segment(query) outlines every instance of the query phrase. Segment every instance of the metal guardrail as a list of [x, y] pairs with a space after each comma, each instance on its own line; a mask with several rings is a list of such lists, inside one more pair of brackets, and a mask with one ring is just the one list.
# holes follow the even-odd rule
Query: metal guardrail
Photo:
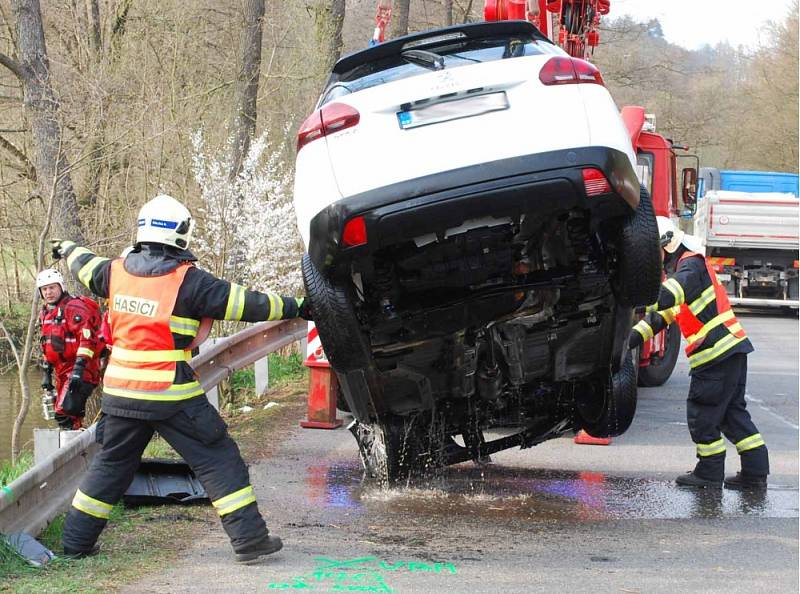
[[[36, 536], [60, 513], [67, 509], [83, 475], [99, 448], [95, 441], [96, 425], [92, 425], [82, 434], [72, 440], [69, 444], [30, 469], [10, 484], [0, 489], [0, 533], [26, 532]], [[282, 347], [307, 337], [307, 323], [300, 319], [282, 321], [257, 323], [234, 335], [220, 341], [206, 352], [192, 359], [191, 363], [197, 374], [204, 389], [208, 391], [235, 371], [249, 366]]]

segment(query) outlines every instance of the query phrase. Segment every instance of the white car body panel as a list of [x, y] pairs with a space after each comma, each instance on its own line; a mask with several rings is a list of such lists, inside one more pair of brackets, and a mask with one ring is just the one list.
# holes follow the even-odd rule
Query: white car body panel
[[[309, 143], [298, 152], [295, 179], [294, 198], [300, 232], [308, 249], [311, 218], [338, 200], [407, 180], [513, 157], [581, 147], [602, 146], [616, 149], [627, 155], [632, 167], [636, 169], [636, 157], [618, 110], [606, 88], [592, 83], [544, 86], [539, 79], [539, 72], [547, 61], [564, 53], [550, 46], [549, 53], [492, 61], [427, 72], [397, 80], [345, 95], [332, 101], [353, 106], [361, 116], [358, 124]], [[464, 93], [475, 88], [485, 92], [505, 92], [509, 105], [508, 109], [406, 129], [400, 127], [397, 115], [402, 105], [454, 93]]]
[[328, 156], [327, 139], [323, 137], [305, 146], [299, 151], [296, 162], [294, 186], [294, 206], [300, 233], [307, 251], [310, 239], [310, 221], [320, 210], [337, 201], [341, 198]]

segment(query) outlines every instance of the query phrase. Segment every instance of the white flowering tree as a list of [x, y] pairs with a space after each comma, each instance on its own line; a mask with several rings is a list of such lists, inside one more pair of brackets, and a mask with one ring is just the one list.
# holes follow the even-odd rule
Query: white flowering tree
[[197, 234], [197, 251], [202, 260], [211, 266], [215, 274], [261, 290], [267, 289], [290, 295], [302, 293], [302, 279], [300, 267], [302, 248], [291, 198], [291, 176], [282, 162], [279, 152], [271, 146], [265, 133], [253, 141], [242, 163], [240, 173], [231, 180], [230, 174], [232, 167], [230, 145], [212, 154], [206, 147], [202, 131], [198, 131], [192, 136], [193, 150], [193, 172], [200, 189], [202, 201], [198, 214], [201, 221]]

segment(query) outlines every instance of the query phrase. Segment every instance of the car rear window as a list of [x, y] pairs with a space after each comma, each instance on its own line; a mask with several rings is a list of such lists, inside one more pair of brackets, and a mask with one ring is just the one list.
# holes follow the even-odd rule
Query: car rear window
[[[552, 44], [524, 36], [513, 37], [448, 40], [437, 44], [419, 44], [407, 49], [418, 49], [437, 54], [444, 59], [445, 70], [473, 64], [526, 56], [549, 54], [559, 54], [564, 53]], [[386, 83], [423, 74], [432, 71], [426, 67], [406, 61], [399, 53], [385, 58], [357, 66], [351, 70], [332, 77], [320, 103], [321, 106], [339, 97], [355, 92]]]

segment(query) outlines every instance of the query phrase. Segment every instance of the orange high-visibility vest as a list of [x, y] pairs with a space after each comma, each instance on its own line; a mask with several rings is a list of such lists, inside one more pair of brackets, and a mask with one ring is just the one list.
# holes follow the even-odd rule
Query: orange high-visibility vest
[[150, 400], [181, 400], [199, 395], [203, 392], [196, 380], [186, 385], [173, 386], [178, 361], [190, 361], [191, 351], [176, 348], [170, 328], [170, 319], [180, 287], [191, 264], [183, 263], [168, 274], [151, 277], [134, 276], [125, 271], [122, 258], [111, 263], [109, 290], [109, 323], [113, 340], [112, 352], [104, 378], [104, 392], [116, 396]]
[[[685, 258], [698, 256], [703, 258], [712, 284], [694, 301], [688, 304], [682, 304], [675, 318], [687, 343], [685, 351], [692, 368], [705, 364], [715, 359], [747, 338], [746, 333], [734, 315], [725, 289], [718, 280], [713, 268], [701, 254], [686, 251], [680, 258], [679, 262]], [[714, 345], [697, 352], [699, 347], [704, 344], [709, 332], [719, 326], [724, 326], [729, 333], [717, 340]], [[703, 322], [696, 316], [713, 302], [716, 302], [717, 315], [707, 322]]]

